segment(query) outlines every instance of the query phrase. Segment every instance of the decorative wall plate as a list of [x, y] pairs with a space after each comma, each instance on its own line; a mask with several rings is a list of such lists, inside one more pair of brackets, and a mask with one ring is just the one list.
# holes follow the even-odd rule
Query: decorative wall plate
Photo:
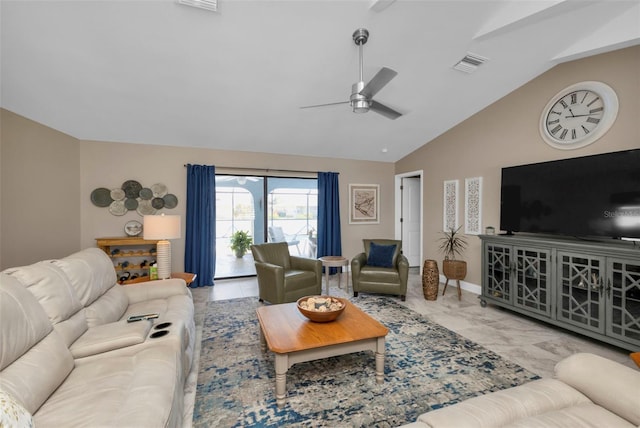
[[113, 201], [110, 194], [110, 190], [106, 188], [97, 188], [92, 191], [91, 196], [91, 200], [93, 204], [99, 207], [108, 207]]
[[143, 187], [141, 183], [135, 180], [126, 180], [120, 188], [108, 188], [102, 187], [94, 189], [90, 195], [91, 200], [94, 205], [99, 207], [108, 208], [111, 215], [121, 216], [125, 214], [129, 211], [136, 211], [140, 216], [149, 215], [154, 215], [159, 210], [164, 209], [174, 209], [178, 204], [178, 198], [173, 194], [169, 194], [167, 186], [161, 183], [156, 183], [148, 187]]
[[163, 199], [159, 197], [156, 197], [151, 200], [152, 207], [155, 209], [162, 209], [164, 206], [164, 201]]
[[124, 206], [129, 210], [136, 210], [139, 204], [138, 200], [134, 198], [126, 198], [124, 202]]
[[122, 200], [125, 198], [125, 191], [119, 188], [115, 188], [111, 190], [110, 195], [112, 199], [117, 201]]
[[127, 236], [137, 236], [141, 234], [142, 230], [143, 227], [141, 223], [135, 220], [131, 220], [125, 224], [124, 230]]
[[139, 194], [143, 187], [140, 183], [134, 180], [129, 180], [125, 182], [124, 182], [122, 186], [122, 188], [124, 191], [127, 198], [136, 198], [140, 195]]
[[171, 209], [175, 208], [177, 206], [178, 202], [178, 201], [177, 197], [173, 194], [168, 194], [163, 197], [164, 203], [164, 208]]
[[165, 185], [161, 183], [156, 183], [151, 186], [151, 189], [154, 197], [158, 197], [160, 198], [166, 195], [168, 192], [166, 185]]
[[156, 209], [152, 207], [151, 200], [141, 200], [139, 202], [137, 210], [138, 214], [142, 216], [147, 215], [153, 215], [156, 213]]
[[149, 188], [144, 188], [140, 190], [139, 195], [141, 199], [145, 200], [149, 200], [153, 198], [153, 191]]
[[109, 211], [112, 215], [121, 216], [127, 213], [127, 209], [124, 204], [124, 201], [114, 201], [110, 204], [109, 209]]

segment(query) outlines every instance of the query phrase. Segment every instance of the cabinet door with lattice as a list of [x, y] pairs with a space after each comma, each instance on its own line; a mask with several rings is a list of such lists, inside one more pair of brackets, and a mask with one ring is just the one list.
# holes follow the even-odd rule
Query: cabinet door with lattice
[[512, 277], [511, 272], [512, 254], [513, 250], [511, 246], [504, 246], [492, 244], [485, 245], [485, 277], [483, 283], [483, 295], [492, 299], [503, 301], [508, 303], [512, 303]]
[[514, 247], [515, 258], [514, 269], [514, 305], [526, 310], [544, 315], [548, 317], [551, 316], [551, 293], [550, 289], [551, 279], [551, 251], [547, 249], [526, 248]]
[[620, 259], [608, 258], [608, 275], [606, 291], [610, 303], [607, 315], [607, 334], [625, 340], [634, 340], [636, 343], [640, 341], [640, 260]]
[[605, 310], [604, 287], [605, 262], [604, 257], [558, 251], [557, 283], [557, 319], [585, 329], [604, 334], [605, 328]]

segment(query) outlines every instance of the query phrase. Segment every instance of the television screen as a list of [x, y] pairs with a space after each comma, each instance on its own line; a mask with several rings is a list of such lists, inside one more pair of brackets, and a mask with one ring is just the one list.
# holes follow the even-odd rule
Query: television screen
[[640, 150], [624, 151], [506, 168], [502, 168], [500, 229], [509, 233], [516, 232], [555, 234], [581, 237], [640, 238]]

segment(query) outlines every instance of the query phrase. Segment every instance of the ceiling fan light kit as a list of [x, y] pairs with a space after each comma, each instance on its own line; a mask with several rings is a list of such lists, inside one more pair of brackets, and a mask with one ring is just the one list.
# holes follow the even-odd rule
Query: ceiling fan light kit
[[304, 109], [342, 104], [350, 104], [354, 113], [366, 113], [371, 110], [388, 118], [394, 120], [401, 116], [402, 114], [385, 105], [373, 100], [373, 96], [392, 80], [398, 74], [394, 70], [384, 67], [367, 83], [365, 84], [363, 77], [363, 45], [367, 43], [369, 36], [369, 31], [363, 28], [359, 28], [353, 33], [352, 38], [359, 50], [359, 80], [352, 85], [352, 89], [349, 101], [331, 103], [300, 107]]

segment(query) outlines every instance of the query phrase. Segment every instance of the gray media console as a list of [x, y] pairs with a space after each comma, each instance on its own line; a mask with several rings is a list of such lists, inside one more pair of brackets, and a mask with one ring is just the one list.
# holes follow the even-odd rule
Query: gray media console
[[615, 241], [611, 243], [543, 237], [514, 235], [481, 235], [482, 245], [482, 288], [481, 303], [483, 307], [488, 303], [495, 304], [593, 338], [633, 351], [640, 351], [640, 248], [632, 243]]

